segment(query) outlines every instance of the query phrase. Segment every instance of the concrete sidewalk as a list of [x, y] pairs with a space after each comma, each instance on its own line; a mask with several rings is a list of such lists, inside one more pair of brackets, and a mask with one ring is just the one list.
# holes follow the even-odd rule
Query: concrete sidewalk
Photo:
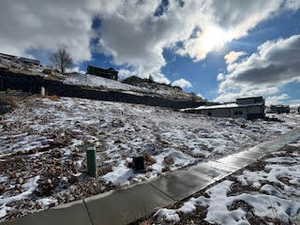
[[18, 220], [4, 223], [6, 225], [46, 225], [50, 224], [61, 225], [124, 225], [133, 222], [142, 217], [147, 216], [154, 212], [156, 208], [165, 207], [183, 199], [187, 198], [194, 193], [199, 191], [207, 186], [256, 161], [265, 155], [279, 150], [287, 144], [291, 143], [300, 139], [300, 128], [297, 128], [271, 141], [265, 142], [247, 150], [214, 161], [202, 162], [197, 165], [184, 170], [175, 171], [151, 181], [147, 183], [136, 185], [123, 190], [112, 191], [107, 193], [101, 194], [55, 208], [24, 217]]

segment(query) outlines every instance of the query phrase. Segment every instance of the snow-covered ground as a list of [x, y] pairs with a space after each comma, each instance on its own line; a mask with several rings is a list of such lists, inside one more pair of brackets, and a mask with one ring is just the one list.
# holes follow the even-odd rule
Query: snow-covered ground
[[[4, 220], [73, 200], [109, 190], [117, 187], [147, 180], [160, 175], [165, 172], [192, 165], [203, 160], [221, 157], [247, 148], [286, 132], [299, 124], [300, 114], [279, 115], [286, 122], [248, 121], [241, 119], [219, 118], [212, 118], [194, 114], [186, 114], [156, 107], [96, 101], [72, 98], [47, 98], [27, 97], [14, 112], [2, 116], [0, 120], [0, 218]], [[96, 146], [99, 175], [96, 179], [85, 176], [85, 152], [87, 144]], [[147, 159], [147, 169], [145, 173], [136, 174], [127, 166], [133, 156], [145, 155]]]
[[274, 153], [267, 157], [262, 161], [250, 166], [243, 171], [229, 177], [224, 181], [210, 188], [204, 192], [184, 202], [177, 209], [159, 209], [154, 216], [154, 220], [159, 224], [179, 223], [182, 224], [193, 224], [192, 220], [197, 224], [220, 224], [224, 225], [259, 224], [299, 224], [300, 220], [300, 143], [298, 142], [280, 152]]
[[116, 89], [126, 91], [142, 91], [146, 92], [148, 90], [144, 88], [141, 88], [126, 84], [110, 79], [108, 79], [92, 75], [86, 74], [81, 74], [77, 73], [79, 74], [73, 74], [65, 79], [64, 83], [68, 84], [79, 85], [83, 85], [93, 87], [103, 87], [111, 89]]
[[84, 74], [76, 73], [78, 74], [73, 74], [66, 78], [64, 81], [65, 84], [77, 85], [108, 89], [113, 90], [132, 93], [139, 94], [137, 93], [144, 94], [153, 95], [157, 96], [157, 95], [167, 98], [165, 97], [182, 98], [190, 99], [193, 97], [191, 95], [184, 92], [180, 90], [170, 87], [162, 85], [157, 84], [155, 89], [151, 88], [141, 87], [130, 85], [117, 81], [96, 76], [88, 74]]

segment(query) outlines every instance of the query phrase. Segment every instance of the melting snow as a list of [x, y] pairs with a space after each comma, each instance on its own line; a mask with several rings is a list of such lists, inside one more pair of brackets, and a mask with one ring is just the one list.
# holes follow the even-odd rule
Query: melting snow
[[[249, 212], [240, 207], [229, 211], [229, 208], [237, 202], [244, 202], [253, 208], [253, 214], [258, 217], [263, 218], [267, 217], [272, 219], [279, 220], [285, 224], [290, 224], [291, 220], [299, 215], [300, 211], [300, 192], [298, 187], [300, 186], [300, 157], [274, 157], [266, 160], [267, 164], [264, 170], [251, 172], [246, 170], [240, 175], [235, 176], [241, 187], [246, 186], [253, 186], [260, 191], [247, 191], [243, 192], [243, 187], [240, 192], [235, 192], [229, 195], [232, 190], [232, 186], [235, 181], [226, 180], [210, 188], [206, 192], [209, 197], [201, 196], [197, 198], [192, 198], [184, 203], [183, 206], [177, 209], [160, 209], [154, 216], [158, 215], [161, 220], [173, 221], [176, 222], [180, 221], [179, 212], [186, 214], [195, 213], [196, 207], [201, 206], [207, 208], [206, 221], [213, 224], [232, 225], [250, 224], [246, 216]], [[291, 185], [282, 182], [280, 178], [288, 178]], [[291, 166], [286, 163], [292, 158], [291, 162], [298, 164]], [[280, 164], [273, 164], [275, 163], [282, 163]], [[267, 182], [270, 184], [263, 184]]]
[[6, 205], [11, 202], [20, 200], [28, 198], [34, 191], [37, 187], [38, 185], [37, 181], [38, 181], [40, 177], [39, 176], [35, 176], [37, 177], [32, 178], [26, 183], [23, 186], [24, 190], [25, 189], [27, 190], [15, 196], [6, 196], [4, 195], [0, 197], [0, 218], [1, 218], [5, 216], [8, 209], [10, 209], [11, 208], [6, 206]]
[[[0, 124], [1, 140], [0, 153], [0, 159], [2, 163], [13, 154], [26, 154], [26, 160], [35, 159], [37, 155], [43, 154], [43, 150], [55, 150], [61, 153], [64, 159], [72, 160], [77, 168], [82, 168], [85, 164], [85, 151], [76, 151], [86, 143], [95, 143], [99, 167], [108, 167], [113, 169], [98, 179], [121, 185], [143, 181], [160, 175], [166, 167], [165, 158], [171, 158], [173, 163], [167, 166], [169, 170], [175, 170], [204, 160], [218, 158], [247, 148], [286, 132], [299, 124], [300, 117], [285, 115], [279, 115], [285, 122], [281, 123], [269, 122], [260, 120], [254, 121], [248, 121], [241, 119], [219, 118], [210, 118], [202, 115], [186, 114], [156, 107], [129, 104], [106, 102], [72, 98], [61, 98], [56, 101], [45, 98], [27, 98], [14, 112], [3, 115]], [[156, 161], [145, 174], [134, 174], [130, 168], [126, 168], [127, 158], [147, 153]], [[5, 215], [7, 210], [13, 210], [4, 205], [9, 201], [15, 201], [21, 198], [29, 198], [36, 184], [33, 180], [24, 179], [32, 185], [32, 189], [26, 186], [27, 192], [14, 196], [9, 196], [4, 192], [0, 198], [1, 215]], [[0, 183], [14, 187], [15, 180], [6, 179], [7, 175], [3, 172], [0, 179]], [[27, 170], [28, 177], [41, 174], [42, 172]], [[259, 180], [253, 180], [253, 185], [257, 185]], [[288, 173], [297, 168], [289, 167]], [[290, 182], [298, 182], [296, 178]], [[187, 206], [183, 211], [189, 211]], [[237, 216], [243, 217], [237, 211]]]

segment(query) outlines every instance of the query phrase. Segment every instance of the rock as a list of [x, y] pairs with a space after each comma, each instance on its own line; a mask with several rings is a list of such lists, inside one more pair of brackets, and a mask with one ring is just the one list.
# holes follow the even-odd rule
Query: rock
[[167, 157], [164, 157], [164, 161], [163, 161], [166, 165], [170, 166], [170, 165], [174, 164], [174, 161], [173, 157], [169, 156], [165, 156]]
[[48, 205], [50, 208], [55, 206], [56, 205], [55, 202], [53, 202]]
[[54, 151], [50, 154], [55, 158], [61, 158], [62, 157], [62, 153], [61, 152], [57, 150], [58, 151]]
[[43, 206], [41, 202], [36, 202], [36, 206], [35, 204], [36, 209], [38, 209], [38, 210], [42, 209]]
[[71, 184], [77, 183], [79, 180], [77, 176], [72, 175], [68, 178], [68, 182]]
[[0, 185], [0, 194], [4, 193], [6, 190], [5, 186], [1, 184]]
[[20, 177], [20, 178], [17, 179], [17, 183], [19, 184], [23, 184], [24, 183], [24, 179]]
[[119, 139], [118, 139], [113, 142], [116, 144], [121, 144], [123, 142]]
[[17, 176], [15, 172], [11, 173], [13, 174], [10, 174], [10, 178], [13, 179], [15, 179]]
[[147, 165], [152, 165], [156, 163], [156, 159], [148, 153], [144, 153], [144, 158]]
[[15, 189], [19, 191], [20, 193], [22, 190], [22, 186], [20, 184], [16, 184]]
[[44, 179], [40, 180], [37, 188], [34, 193], [38, 196], [50, 196], [55, 188], [58, 184], [51, 179], [49, 178]]
[[248, 126], [246, 124], [242, 124], [241, 127], [242, 128], [246, 128]]

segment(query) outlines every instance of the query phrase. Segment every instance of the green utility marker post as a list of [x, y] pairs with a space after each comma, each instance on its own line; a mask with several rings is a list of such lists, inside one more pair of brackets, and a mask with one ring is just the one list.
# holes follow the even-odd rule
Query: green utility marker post
[[96, 151], [95, 147], [88, 147], [87, 150], [87, 167], [88, 173], [90, 176], [95, 177], [97, 176], [97, 170], [96, 172], [97, 167], [96, 162]]

